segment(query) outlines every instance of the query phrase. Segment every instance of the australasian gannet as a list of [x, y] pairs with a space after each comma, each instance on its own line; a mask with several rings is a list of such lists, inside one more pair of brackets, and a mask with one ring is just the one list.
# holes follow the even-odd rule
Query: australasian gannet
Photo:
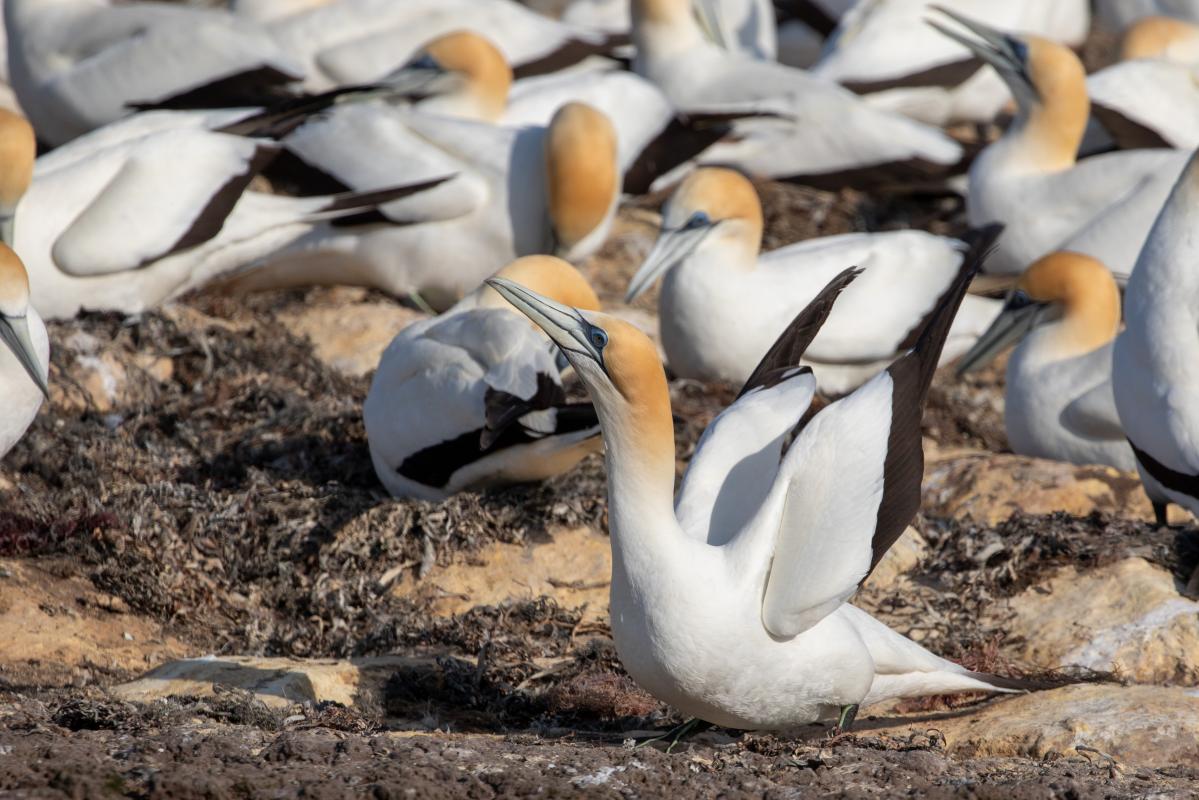
[[1017, 100], [1018, 112], [1007, 132], [979, 155], [970, 168], [967, 208], [970, 224], [977, 226], [999, 221], [1006, 229], [996, 255], [986, 265], [990, 271], [1017, 275], [1039, 257], [1057, 250], [1075, 251], [1100, 259], [1120, 282], [1126, 281], [1154, 217], [1186, 159], [1186, 153], [1164, 150], [1119, 151], [1077, 161], [1076, 155], [1086, 127], [1089, 110], [1083, 67], [1077, 56], [1065, 46], [1037, 37], [1003, 33], [958, 15], [943, 12], [976, 36], [969, 36], [930, 20], [940, 31], [970, 48], [999, 72]]
[[56, 146], [133, 112], [136, 105], [167, 104], [208, 107], [258, 104], [304, 74], [299, 64], [285, 54], [267, 31], [226, 11], [174, 4], [99, 0], [6, 0], [4, 7], [10, 76], [16, 95], [41, 139]]
[[798, 180], [818, 185], [885, 182], [899, 175], [925, 175], [957, 165], [962, 155], [961, 147], [942, 132], [898, 114], [873, 108], [843, 87], [802, 70], [730, 52], [707, 39], [692, 12], [691, 0], [633, 0], [633, 37], [637, 47], [634, 71], [655, 83], [680, 112], [756, 112], [760, 117], [736, 123], [734, 140], [707, 150], [701, 163], [734, 165], [752, 174]]
[[1097, 260], [1077, 253], [1059, 252], [1043, 257], [1028, 268], [1008, 296], [1000, 315], [958, 364], [959, 374], [983, 365], [1010, 344], [1018, 343], [1007, 365], [1004, 409], [1007, 440], [1014, 453], [1083, 464], [1104, 464], [1130, 471], [1136, 466], [1119, 421], [1112, 390], [1112, 343], [1120, 327], [1120, 292], [1109, 271]]
[[4, 396], [0, 408], [0, 458], [23, 436], [35, 417], [44, 399], [48, 396], [49, 338], [41, 317], [30, 303], [29, 278], [21, 261], [7, 245], [0, 243], [0, 340], [4, 345], [0, 350], [0, 396]]
[[[1199, 201], [1199, 157], [1193, 154], [1151, 229], [1126, 289], [1124, 301], [1125, 329], [1117, 336], [1113, 352], [1112, 384], [1119, 419], [1136, 458], [1144, 489], [1152, 504], [1159, 524], [1166, 524], [1167, 504], [1174, 503], [1199, 516], [1199, 368], [1199, 273], [1193, 268], [1199, 258], [1199, 246], [1194, 233]], [[1199, 588], [1199, 568], [1188, 582], [1189, 593]]]
[[[114, 137], [103, 127], [50, 152], [32, 165], [33, 179], [21, 196], [30, 163], [7, 162], [1, 172], [0, 199], [20, 197], [12, 230], [13, 246], [30, 273], [33, 305], [47, 318], [70, 318], [83, 309], [137, 313], [227, 273], [269, 257], [304, 234], [344, 216], [352, 218], [437, 184], [436, 180], [376, 191], [294, 198], [251, 190], [252, 180], [279, 151], [278, 144], [170, 122], [162, 131]], [[11, 118], [0, 120], [0, 139], [7, 155], [32, 159], [27, 129]], [[141, 127], [136, 117], [115, 123], [120, 128]]]
[[[396, 336], [382, 356], [362, 411], [371, 454], [378, 478], [393, 496], [440, 500], [460, 491], [500, 484], [541, 480], [571, 469], [583, 456], [600, 449], [598, 422], [592, 403], [566, 401], [552, 344], [492, 288], [482, 286], [439, 317], [411, 325]], [[571, 264], [551, 256], [526, 256], [503, 268], [496, 276], [520, 282], [571, 306], [598, 311], [600, 301], [581, 274]]]
[[305, 90], [321, 92], [340, 86], [373, 83], [406, 62], [425, 43], [447, 32], [468, 29], [486, 36], [495, 43], [519, 78], [573, 68], [588, 68], [589, 61], [609, 62], [605, 57], [621, 39], [554, 20], [511, 0], [340, 0], [267, 23], [267, 28], [285, 51], [302, 65], [305, 72]]
[[[703, 168], [688, 177], [666, 204], [657, 242], [629, 284], [629, 299], [646, 290], [659, 276], [665, 275], [659, 298], [660, 335], [672, 372], [681, 377], [742, 382], [794, 315], [847, 263], [863, 267], [865, 273], [847, 289], [804, 357], [812, 367], [823, 392], [841, 395], [867, 380], [914, 342], [944, 293], [952, 287], [967, 248], [965, 243], [920, 231], [845, 234], [809, 240], [760, 254], [763, 225], [762, 209], [754, 186], [739, 173], [723, 168]], [[970, 347], [999, 311], [999, 301], [968, 295], [955, 319], [943, 357], [949, 361]]]
[[[322, 229], [298, 240], [282, 257], [240, 276], [235, 285], [245, 290], [326, 283], [366, 285], [401, 296], [416, 292], [437, 309], [446, 308], [508, 262], [521, 255], [551, 253], [575, 262], [598, 249], [608, 234], [621, 190], [615, 130], [603, 114], [584, 104], [570, 103], [559, 109], [548, 127], [507, 128], [371, 104], [350, 104], [299, 128], [284, 141], [287, 148], [308, 164], [323, 171], [340, 186], [366, 192], [393, 180], [415, 181], [454, 176], [424, 194], [382, 206], [383, 217], [401, 225], [377, 225], [374, 230], [340, 235], [336, 229]], [[330, 262], [329, 253], [339, 254], [339, 261]]]
[[644, 334], [616, 318], [555, 303], [511, 281], [496, 278], [491, 285], [547, 331], [585, 383], [598, 412], [605, 442], [612, 551], [611, 622], [617, 650], [630, 676], [659, 699], [708, 722], [743, 729], [775, 729], [838, 716], [846, 724], [860, 705], [903, 696], [974, 690], [1011, 691], [1020, 685], [1010, 680], [972, 672], [935, 655], [846, 602], [905, 527], [919, 506], [922, 466], [920, 418], [928, 387], [957, 307], [978, 264], [975, 258], [963, 268], [913, 350], [853, 393], [804, 419], [817, 385], [809, 370], [798, 365], [800, 356], [854, 270], [843, 271], [794, 321], [754, 372], [738, 400], [712, 423], [701, 439], [676, 500], [674, 440], [668, 386], [654, 346]]
[[[956, 121], [990, 122], [1011, 98], [1002, 79], [965, 47], [938, 34], [923, 22], [929, 0], [892, 0], [857, 3], [841, 20], [812, 71], [817, 75], [839, 82], [880, 107], [898, 111], [931, 124], [941, 125]], [[1002, 0], [943, 0], [937, 5], [999, 29], [1043, 36], [1071, 46], [1080, 46], [1087, 34], [1090, 16], [1088, 0]]]
[[1122, 148], [1167, 147], [1191, 149], [1199, 144], [1199, 25], [1177, 19], [1153, 16], [1144, 18], [1132, 25], [1123, 38], [1121, 49], [1121, 61], [1091, 74], [1087, 79], [1087, 91], [1091, 101], [1092, 113], [1115, 145]]

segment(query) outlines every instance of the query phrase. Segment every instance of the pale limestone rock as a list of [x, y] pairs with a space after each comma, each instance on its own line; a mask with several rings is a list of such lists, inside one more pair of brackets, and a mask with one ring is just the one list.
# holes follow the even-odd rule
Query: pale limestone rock
[[927, 458], [923, 489], [923, 511], [934, 516], [969, 517], [980, 523], [995, 524], [1003, 521], [1017, 511], [1033, 514], [1046, 514], [1058, 511], [1080, 516], [1099, 511], [1149, 521], [1153, 519], [1152, 510], [1142, 490], [1138, 476], [1103, 466], [1085, 466], [1015, 455], [965, 451], [933, 452]]
[[1129, 558], [1079, 574], [1072, 566], [1061, 569], [1053, 577], [1011, 599], [1010, 604], [1014, 617], [1003, 624], [1011, 638], [1023, 638], [1016, 652], [1023, 661], [1051, 668], [1075, 665], [1102, 671], [1116, 671], [1124, 678], [1143, 683], [1175, 683], [1194, 685], [1199, 679], [1199, 603], [1180, 596], [1173, 574], [1140, 558]]
[[1093, 748], [1114, 758], [1119, 764], [1132, 767], [1162, 768], [1195, 763], [1199, 756], [1199, 697], [1193, 689], [1168, 687], [1099, 685], [1072, 685], [1048, 691], [997, 699], [975, 710], [921, 716], [918, 720], [905, 721], [893, 719], [867, 720], [859, 724], [859, 730], [905, 736], [934, 729], [943, 735], [948, 753], [964, 757], [1023, 757], [1042, 759], [1056, 755], [1078, 757], [1078, 747]]
[[310, 293], [304, 306], [291, 306], [279, 313], [279, 320], [288, 331], [297, 337], [305, 338], [312, 344], [315, 355], [323, 362], [347, 375], [360, 376], [370, 373], [377, 367], [381, 355], [396, 334], [412, 323], [427, 318], [423, 313], [402, 306], [395, 302], [372, 300], [365, 290], [351, 287], [339, 287]]
[[516, 600], [527, 600], [546, 595], [568, 608], [586, 605], [585, 618], [606, 620], [608, 615], [608, 597], [611, 572], [611, 550], [608, 536], [588, 528], [555, 531], [548, 541], [525, 544], [494, 543], [465, 561], [459, 561], [446, 568], [435, 567], [421, 579], [416, 578], [414, 569], [407, 570], [393, 590], [399, 596], [428, 598], [434, 613], [447, 616], [464, 612], [478, 605], [493, 605]]
[[296, 703], [331, 701], [350, 707], [371, 705], [386, 682], [397, 669], [409, 667], [435, 668], [435, 659], [389, 656], [349, 660], [268, 658], [241, 656], [211, 656], [171, 662], [158, 667], [137, 680], [116, 686], [111, 691], [117, 697], [131, 701], [145, 702], [172, 696], [211, 696], [216, 685], [236, 687], [251, 692], [266, 705], [275, 708], [285, 708]]

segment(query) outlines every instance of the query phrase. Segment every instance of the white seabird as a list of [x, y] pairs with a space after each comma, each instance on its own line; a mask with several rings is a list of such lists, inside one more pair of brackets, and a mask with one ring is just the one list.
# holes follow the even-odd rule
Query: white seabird
[[[584, 456], [600, 449], [598, 421], [592, 404], [565, 400], [553, 344], [493, 290], [483, 286], [439, 317], [416, 323], [399, 332], [383, 354], [364, 405], [363, 414], [371, 455], [379, 479], [393, 496], [440, 500], [460, 491], [494, 485], [541, 480], [569, 470]], [[496, 275], [520, 282], [572, 306], [597, 311], [600, 302], [586, 281], [570, 264], [551, 256], [527, 256], [505, 267]]]
[[[628, 298], [633, 299], [664, 274], [659, 303], [661, 339], [672, 371], [680, 377], [743, 382], [795, 314], [849, 263], [864, 268], [864, 274], [847, 289], [805, 355], [823, 392], [842, 395], [865, 381], [911, 346], [957, 275], [967, 247], [963, 242], [919, 231], [847, 234], [813, 239], [760, 254], [763, 223], [761, 206], [752, 183], [731, 169], [703, 168], [689, 176], [665, 205], [659, 237], [629, 286]], [[1001, 304], [996, 300], [968, 295], [954, 321], [943, 356], [948, 361], [965, 351], [993, 320]]]
[[[1199, 371], [1194, 366], [1199, 363], [1199, 273], [1193, 268], [1199, 258], [1199, 245], [1194, 234], [1196, 214], [1199, 209], [1199, 158], [1193, 154], [1152, 227], [1125, 291], [1125, 329], [1117, 336], [1113, 352], [1113, 390], [1120, 422], [1135, 455], [1143, 486], [1154, 508], [1159, 524], [1166, 524], [1166, 508], [1171, 502], [1199, 516]], [[1199, 587], [1199, 569], [1195, 571], [1186, 587], [1191, 594]]]
[[[841, 20], [812, 71], [815, 75], [836, 81], [862, 95], [878, 107], [898, 111], [931, 124], [942, 125], [957, 121], [987, 122], [993, 119], [1011, 97], [1002, 79], [963, 46], [934, 32], [923, 20], [930, 7], [928, 0], [890, 0], [857, 3]], [[1003, 0], [940, 0], [936, 5], [999, 29], [1041, 36], [1072, 46], [1080, 46], [1087, 35], [1090, 17], [1088, 0]]]
[[4, 10], [8, 41], [9, 78], [19, 102], [42, 140], [56, 146], [133, 112], [136, 105], [177, 104], [211, 107], [260, 104], [265, 98], [304, 76], [301, 67], [284, 53], [266, 31], [223, 10], [197, 8], [177, 4], [99, 0], [6, 0]]
[[[508, 128], [371, 104], [350, 104], [299, 128], [285, 140], [286, 147], [308, 165], [321, 170], [344, 187], [365, 192], [398, 180], [408, 182], [454, 176], [426, 193], [383, 206], [383, 217], [403, 225], [378, 225], [374, 230], [343, 235], [324, 228], [300, 239], [272, 262], [238, 277], [233, 285], [246, 290], [317, 284], [351, 284], [369, 286], [400, 296], [417, 293], [435, 308], [445, 309], [497, 270], [520, 255], [550, 253], [574, 261], [591, 254], [605, 241], [621, 191], [615, 130], [603, 114], [581, 103], [561, 107], [548, 127]], [[330, 263], [329, 254], [337, 253], [340, 260]]]
[[1008, 296], [1000, 315], [958, 364], [959, 374], [982, 366], [1012, 342], [1018, 343], [1007, 365], [1004, 409], [1007, 440], [1014, 453], [1082, 464], [1104, 464], [1128, 471], [1135, 469], [1133, 454], [1126, 440], [1116, 410], [1112, 386], [1112, 344], [1120, 327], [1120, 292], [1109, 271], [1097, 260], [1077, 253], [1059, 252], [1043, 257], [1028, 268]]
[[942, 342], [977, 263], [965, 266], [914, 350], [852, 394], [804, 419], [817, 386], [808, 369], [797, 366], [799, 356], [854, 271], [843, 271], [795, 321], [755, 371], [738, 400], [713, 421], [701, 440], [676, 499], [674, 439], [668, 386], [654, 346], [644, 334], [616, 318], [559, 304], [502, 278], [491, 285], [550, 334], [587, 387], [598, 412], [605, 442], [612, 552], [611, 622], [616, 648], [627, 671], [644, 689], [688, 715], [719, 725], [744, 729], [777, 729], [831, 718], [848, 725], [858, 706], [904, 696], [963, 691], [1012, 691], [1018, 683], [969, 671], [932, 653], [846, 602], [905, 528], [919, 506], [922, 466], [920, 416]]
[[633, 36], [637, 49], [634, 70], [658, 86], [679, 112], [755, 112], [764, 116], [735, 124], [735, 141], [715, 146], [704, 153], [703, 163], [734, 165], [752, 174], [797, 180], [821, 186], [870, 183], [945, 171], [960, 162], [962, 147], [942, 132], [898, 114], [871, 107], [843, 87], [802, 70], [730, 52], [707, 40], [692, 13], [691, 0], [633, 0]]
[[1006, 227], [997, 252], [987, 265], [989, 271], [1017, 275], [1038, 258], [1059, 249], [1080, 252], [1103, 261], [1121, 283], [1127, 279], [1145, 236], [1187, 154], [1166, 149], [1111, 152], [1079, 161], [1075, 158], [1086, 128], [1089, 111], [1083, 67], [1075, 54], [1064, 46], [1041, 38], [1002, 33], [963, 17], [943, 12], [976, 35], [977, 39], [932, 22], [942, 32], [973, 50], [1001, 74], [1018, 102], [1018, 114], [1002, 137], [982, 151], [970, 168], [967, 208], [970, 225], [978, 226], [998, 221]]
[[44, 401], [48, 396], [49, 341], [46, 328], [36, 309], [30, 304], [29, 279], [22, 262], [7, 245], [0, 243], [0, 340], [4, 346], [0, 348], [0, 394], [4, 399], [0, 406], [0, 458], [24, 435]]

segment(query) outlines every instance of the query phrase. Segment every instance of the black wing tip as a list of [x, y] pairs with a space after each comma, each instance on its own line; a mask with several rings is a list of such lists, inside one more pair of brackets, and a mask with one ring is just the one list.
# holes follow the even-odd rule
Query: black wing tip
[[333, 196], [325, 206], [320, 209], [321, 213], [345, 211], [354, 211], [370, 209], [434, 188], [456, 177], [456, 175], [451, 174], [415, 183], [359, 192], [353, 191]]
[[796, 368], [805, 352], [829, 316], [837, 299], [843, 290], [864, 271], [861, 267], [851, 266], [841, 271], [802, 309], [778, 337], [770, 349], [757, 366], [738, 394], [739, 398], [762, 385], [771, 385], [768, 380], [778, 375], [780, 371]]
[[1003, 676], [988, 673], [969, 671], [967, 676], [1000, 690], [1030, 692], [1043, 691], [1070, 685], [1075, 682], [1068, 679], [1048, 677], [1034, 678], [1022, 678]]

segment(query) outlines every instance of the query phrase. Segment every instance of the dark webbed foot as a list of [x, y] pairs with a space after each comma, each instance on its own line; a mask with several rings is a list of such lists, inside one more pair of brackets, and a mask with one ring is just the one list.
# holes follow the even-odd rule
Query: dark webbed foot
[[830, 730], [830, 738], [835, 738], [840, 736], [847, 732], [851, 727], [855, 719], [859, 708], [859, 704], [849, 704], [841, 708], [839, 718], [837, 724]]
[[712, 724], [696, 718], [692, 718], [660, 735], [641, 740], [636, 744], [634, 750], [660, 741], [669, 740], [669, 744], [665, 751], [670, 754], [684, 737], [710, 729]]

